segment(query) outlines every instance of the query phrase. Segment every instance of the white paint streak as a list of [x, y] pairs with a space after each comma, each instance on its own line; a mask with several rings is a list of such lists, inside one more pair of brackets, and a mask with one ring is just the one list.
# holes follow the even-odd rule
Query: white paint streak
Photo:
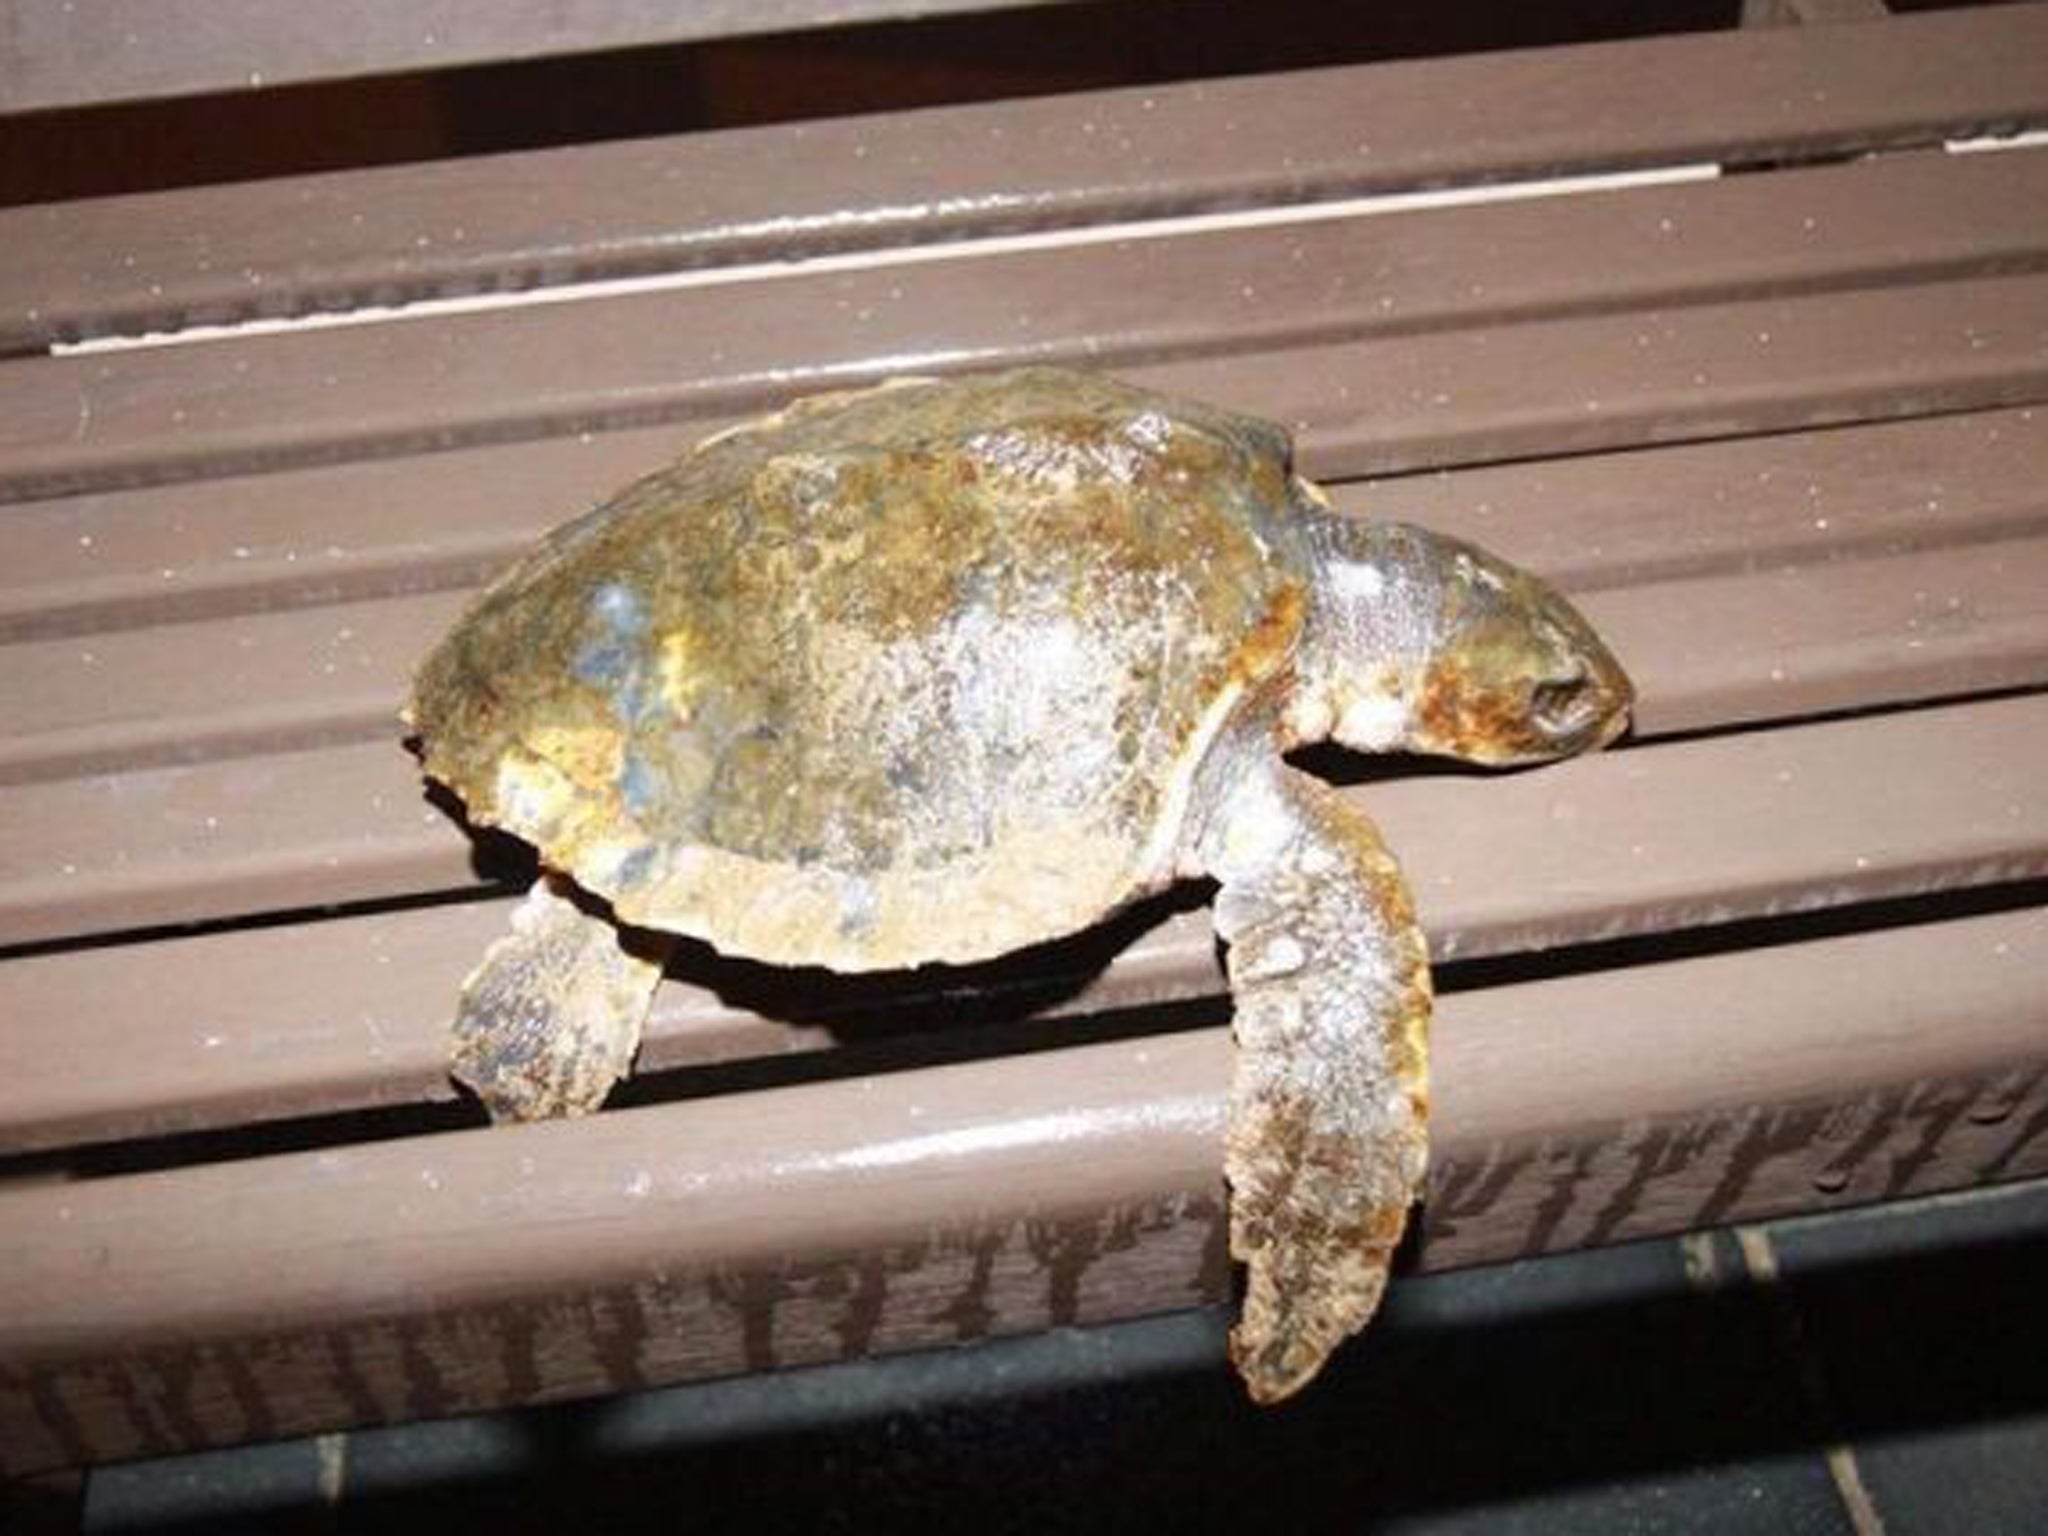
[[1155, 1135], [1164, 1129], [1204, 1133], [1220, 1129], [1221, 1101], [1218, 1095], [1203, 1094], [1108, 1110], [1098, 1107], [1005, 1120], [994, 1120], [947, 1130], [880, 1140], [829, 1157], [835, 1168], [868, 1169], [897, 1168], [924, 1163], [953, 1165], [961, 1158], [1003, 1153], [1036, 1146], [1051, 1147], [1083, 1140], [1100, 1141], [1106, 1136]]

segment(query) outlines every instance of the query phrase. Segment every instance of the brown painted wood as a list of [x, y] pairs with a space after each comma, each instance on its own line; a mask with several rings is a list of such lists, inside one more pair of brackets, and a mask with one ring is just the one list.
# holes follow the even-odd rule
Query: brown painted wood
[[[310, 614], [325, 642], [270, 651], [258, 645], [206, 658], [228, 674], [193, 673], [229, 700], [255, 700], [212, 715], [214, 734], [174, 713], [155, 730], [194, 752], [244, 745], [236, 732], [292, 734], [296, 704], [265, 705], [266, 690], [331, 664], [347, 668], [331, 714], [304, 734], [369, 737], [174, 766], [146, 766], [77, 778], [29, 779], [0, 790], [0, 942], [19, 943], [83, 933], [462, 887], [470, 883], [471, 845], [426, 797], [414, 762], [399, 746], [393, 676], [356, 693], [353, 627], [345, 610], [317, 609]], [[1593, 593], [1585, 607], [1626, 658], [1639, 683], [1638, 728], [1645, 736], [2048, 682], [2048, 619], [2038, 598], [2048, 566], [2048, 539], [2025, 539]], [[448, 605], [439, 597], [377, 606], [400, 659], [414, 653]], [[52, 645], [52, 654], [88, 654], [151, 631]], [[62, 684], [99, 670], [96, 662], [55, 674]], [[423, 603], [406, 624], [396, 614]]]
[[[884, 310], [864, 339], [880, 355], [909, 354], [988, 310], [1024, 351], [1060, 338], [1121, 338], [1117, 351], [1170, 350], [1202, 332], [1275, 341], [1365, 324], [1372, 334], [1510, 315], [1928, 274], [1958, 268], [2021, 264], [2040, 258], [2045, 237], [2030, 210], [2048, 196], [2048, 151], [1902, 161], [1512, 207], [1391, 216], [1037, 256], [922, 273], [916, 308], [872, 277], [867, 290], [831, 289], [828, 307], [860, 301]], [[403, 512], [406, 567], [429, 555], [459, 559], [468, 552], [442, 527], [448, 506], [461, 517], [491, 472], [488, 458], [422, 463], [418, 490], [380, 470], [329, 471], [337, 493], [301, 513], [288, 483], [255, 488], [268, 521], [212, 552], [216, 563], [303, 559], [308, 580], [355, 542], [362, 517]], [[40, 558], [69, 561], [82, 582], [109, 570], [159, 586], [191, 580], [189, 548], [222, 513], [190, 514], [180, 502], [213, 506], [210, 491], [189, 491], [137, 507], [146, 523], [125, 530], [58, 521], [59, 544]], [[692, 299], [675, 321], [735, 373], [788, 371], [793, 349], [807, 344], [800, 298], [813, 284], [770, 283]], [[508, 463], [503, 494], [556, 510], [574, 505], [673, 448], [661, 434], [624, 434], [633, 450], [613, 455], [611, 441], [530, 449]], [[231, 350], [223, 376], [262, 396], [288, 370], [264, 348]], [[25, 390], [39, 378], [75, 389], [116, 362], [13, 374]], [[177, 358], [224, 356], [212, 348], [147, 358], [159, 391], [176, 388]], [[37, 550], [12, 548], [21, 519], [9, 519], [7, 576], [40, 572]], [[1587, 295], [1582, 252], [1589, 245], [1609, 253], [1599, 296]], [[425, 548], [406, 496], [437, 509], [433, 538], [454, 549]], [[306, 369], [320, 363], [318, 343], [296, 348]], [[1250, 283], [1260, 302], [1223, 306]], [[1255, 318], [1218, 322], [1218, 311], [1255, 309]], [[602, 459], [602, 473], [579, 474], [573, 466]], [[202, 371], [192, 389], [222, 385]], [[574, 327], [574, 316], [555, 316], [551, 328]]]
[[1636, 711], [1637, 731], [1649, 736], [2048, 683], [2048, 608], [2040, 597], [2048, 577], [2048, 539], [2027, 539], [1806, 568], [1792, 564], [1757, 573], [1611, 590], [1587, 596], [1586, 606], [1603, 632], [1627, 656], [1641, 658], [1643, 696]]
[[111, 772], [148, 763], [195, 761], [329, 742], [392, 738], [413, 666], [474, 593], [458, 590], [187, 624], [170, 636], [153, 627], [0, 647], [0, 692], [15, 712], [0, 748], [0, 783]]
[[[1836, 558], [1814, 571], [1793, 560], [1758, 571], [1601, 592], [1591, 609], [1628, 658], [1644, 694], [1637, 730], [1648, 734], [2048, 681], [2048, 610], [2038, 596], [2048, 577], [2048, 537], [1942, 547], [1861, 561]], [[0, 647], [0, 695], [10, 702], [10, 734], [0, 741], [0, 794], [8, 785], [397, 737], [396, 717], [416, 661], [460, 612], [468, 592], [442, 592], [185, 624], [172, 632], [138, 629]]]
[[1339, 486], [1334, 499], [1348, 511], [1370, 517], [1407, 519], [1473, 539], [1581, 591], [1917, 550], [2048, 530], [2048, 486], [2039, 469], [2048, 459], [2048, 409], [2021, 408], [1833, 428], [1825, 431], [1705, 442], [1456, 469]]
[[2033, 4], [1915, 16], [1872, 27], [1717, 34], [1326, 70], [1173, 86], [914, 112], [0, 212], [0, 351], [64, 338], [842, 250], [1472, 182], [1701, 160], [1755, 163], [1854, 151], [2048, 119], [2048, 8]]
[[[1377, 819], [1410, 868], [1437, 956], [1450, 959], [1830, 906], [2048, 873], [2048, 802], [2033, 789], [2048, 740], [2048, 698], [2033, 697], [1646, 748], [1516, 777], [1393, 782], [1348, 792]], [[50, 1146], [448, 1096], [442, 1065], [444, 1011], [461, 979], [506, 920], [507, 903], [495, 901], [154, 942], [146, 950], [97, 950], [7, 961], [0, 969], [0, 1151]], [[828, 1046], [867, 1015], [949, 1016], [950, 1006], [908, 983], [885, 987], [720, 964], [694, 950], [658, 1003], [642, 1065], [645, 1071]], [[1005, 985], [1052, 993], [1048, 1014], [1133, 1008], [1221, 994], [1206, 910], [1175, 915], [1119, 950], [1114, 934], [963, 977], [1002, 1010]]]
[[1366, 475], [1925, 414], [2038, 400], [2048, 379], [2048, 283], [2026, 277], [1976, 280], [1504, 326], [1145, 367], [1132, 373], [1189, 393], [1244, 404], [1265, 402], [1297, 431], [1310, 468], [1339, 476]]
[[[0, 1273], [0, 1463], [11, 1471], [916, 1347], [1214, 1300], [1224, 1294], [1218, 1144], [1227, 1057], [1221, 1029], [606, 1114], [586, 1120], [441, 1135], [0, 1193], [13, 1261]], [[2047, 922], [2028, 912], [1469, 993], [1446, 999], [1437, 1045], [1437, 1156], [1421, 1251], [1425, 1265], [1462, 1263], [2026, 1174], [2048, 1168]]]
[[[100, 492], [16, 506], [0, 522], [0, 643], [463, 587], [505, 565], [539, 532], [682, 449], [685, 434], [663, 427], [150, 488]], [[1330, 485], [1339, 506], [1365, 515], [1416, 520], [1473, 538], [1579, 589], [1799, 561], [1911, 550], [2042, 529], [2048, 518], [2048, 410], [2025, 407], [1846, 427], [1825, 432], [1675, 445]]]
[[[1614, 444], [1619, 400], [1644, 393], [1670, 416], [1669, 393], [1683, 386], [1718, 432], [1785, 426], [1783, 392], [1879, 388], [1883, 337], [1912, 348], [1928, 404], [1959, 408], [2032, 397], [2044, 279], [1978, 280], [1741, 305], [1708, 299], [2042, 264], [2048, 233], [2029, 211], [2048, 197], [2048, 152], [2015, 151], [1945, 163], [1830, 169], [1772, 190], [1752, 180], [1333, 222], [697, 288], [89, 356], [19, 359], [0, 365], [0, 498], [29, 498], [91, 488], [670, 419], [721, 418], [812, 390], [893, 375], [1050, 360], [1116, 367], [1318, 424], [1324, 474], [1382, 472], [1492, 453], [1541, 451], [1525, 431], [1495, 449], [1462, 418], [1493, 399], [1535, 428], [1571, 425], [1577, 449]], [[1624, 314], [1506, 326], [1501, 321], [1589, 307], [1656, 308], [1640, 320]], [[1553, 380], [1569, 414], [1553, 421], [1523, 368]], [[1603, 250], [1603, 283], [1589, 302], [1582, 253]], [[1489, 349], [1523, 340], [1538, 352], [1525, 360]], [[1395, 454], [1383, 433], [1397, 422], [1406, 448]]]
[[312, 22], [301, 12], [256, 0], [105, 0], [86, 8], [49, 0], [4, 0], [0, 19], [0, 113], [234, 91], [401, 72], [1046, 4], [1053, 0], [690, 0], [500, 0], [481, 8], [455, 0], [354, 0], [344, 26]]

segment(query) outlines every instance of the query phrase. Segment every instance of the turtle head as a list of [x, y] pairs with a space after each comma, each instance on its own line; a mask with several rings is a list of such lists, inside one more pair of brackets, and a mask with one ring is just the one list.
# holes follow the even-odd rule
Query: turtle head
[[1604, 746], [1624, 730], [1635, 693], [1625, 671], [1589, 623], [1563, 595], [1533, 575], [1474, 546], [1409, 525], [1366, 523], [1317, 509], [1311, 618], [1305, 639], [1293, 719], [1297, 736], [1330, 735], [1345, 746], [1368, 751], [1407, 750], [1496, 766], [1539, 762]]
[[1470, 546], [1456, 545], [1446, 564], [1447, 599], [1439, 642], [1419, 672], [1412, 698], [1407, 744], [1414, 750], [1488, 764], [1538, 762], [1600, 748], [1627, 727], [1634, 687], [1611, 651], [1567, 598], [1533, 575]]

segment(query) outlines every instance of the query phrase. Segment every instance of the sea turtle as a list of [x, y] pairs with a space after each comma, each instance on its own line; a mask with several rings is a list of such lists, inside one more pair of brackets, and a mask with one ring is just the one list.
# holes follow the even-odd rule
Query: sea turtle
[[1256, 1399], [1288, 1396], [1372, 1313], [1425, 1164], [1427, 956], [1402, 876], [1368, 819], [1281, 754], [1312, 739], [1506, 764], [1546, 759], [1607, 743], [1625, 724], [1630, 683], [1588, 624], [1555, 591], [1477, 548], [1418, 529], [1346, 518], [1292, 468], [1289, 434], [1268, 422], [1081, 373], [1044, 368], [946, 381], [916, 379], [814, 398], [714, 437], [546, 538], [479, 598], [422, 664], [408, 714], [429, 774], [458, 792], [474, 819], [535, 843], [547, 872], [463, 990], [454, 1032], [454, 1070], [501, 1119], [589, 1111], [629, 1067], [665, 956], [657, 938], [630, 952], [590, 897], [635, 929], [694, 936], [739, 957], [852, 971], [979, 960], [1077, 929], [1182, 877], [1210, 876], [1235, 1004], [1236, 1060], [1226, 1139], [1232, 1253], [1250, 1268], [1232, 1355]]

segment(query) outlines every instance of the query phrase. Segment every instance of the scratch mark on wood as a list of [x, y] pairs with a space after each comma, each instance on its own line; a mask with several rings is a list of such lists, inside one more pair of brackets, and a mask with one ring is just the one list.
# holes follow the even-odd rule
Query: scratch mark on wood
[[[845, 1309], [832, 1330], [839, 1340], [841, 1359], [862, 1359], [870, 1352], [887, 1298], [890, 1267], [886, 1253], [880, 1251], [859, 1257], [850, 1264], [855, 1282], [847, 1289]], [[834, 1266], [835, 1277], [844, 1273], [846, 1266]]]
[[1737, 1204], [1760, 1169], [1773, 1158], [1804, 1149], [1812, 1143], [1829, 1113], [1826, 1108], [1799, 1107], [1744, 1112], [1745, 1128], [1730, 1151], [1722, 1176], [1696, 1211], [1690, 1226], [1720, 1225]]
[[250, 1439], [266, 1439], [276, 1435], [275, 1417], [252, 1367], [247, 1350], [227, 1346], [217, 1352], [219, 1365], [231, 1396], [244, 1418]]
[[94, 1444], [64, 1398], [56, 1377], [46, 1372], [31, 1369], [19, 1373], [18, 1380], [33, 1409], [37, 1423], [57, 1442], [66, 1460], [73, 1463], [87, 1460], [94, 1452]]
[[1838, 1193], [1848, 1188], [1858, 1171], [1870, 1162], [1893, 1133], [1903, 1109], [1903, 1095], [1896, 1090], [1883, 1090], [1845, 1108], [1844, 1119], [1860, 1120], [1860, 1127], [1839, 1152], [1825, 1161], [1813, 1175], [1814, 1188], [1825, 1193]]
[[400, 1326], [392, 1330], [398, 1349], [400, 1372], [408, 1396], [407, 1415], [437, 1416], [446, 1412], [452, 1397], [447, 1383], [431, 1357], [423, 1347], [419, 1332], [412, 1328]]
[[1027, 1243], [1045, 1277], [1047, 1313], [1054, 1326], [1072, 1325], [1080, 1316], [1079, 1297], [1081, 1280], [1087, 1268], [1102, 1252], [1100, 1237], [1094, 1222], [1055, 1218], [1030, 1220], [1027, 1224]]
[[607, 1381], [616, 1383], [624, 1390], [646, 1385], [641, 1363], [643, 1344], [648, 1332], [649, 1322], [637, 1288], [628, 1286], [615, 1293], [606, 1326], [595, 1333], [593, 1344], [600, 1370]]
[[189, 1364], [180, 1364], [170, 1351], [154, 1351], [120, 1359], [116, 1366], [122, 1386], [148, 1443], [167, 1446], [182, 1443], [182, 1435], [196, 1427], [189, 1413], [180, 1411], [190, 1373]]
[[985, 1226], [970, 1235], [964, 1245], [971, 1256], [971, 1266], [967, 1281], [952, 1300], [937, 1312], [938, 1319], [951, 1325], [958, 1340], [964, 1342], [984, 1337], [994, 1321], [995, 1313], [989, 1303], [995, 1260], [1005, 1241], [1003, 1229]]
[[[2006, 1177], [2017, 1172], [2021, 1157], [2048, 1129], [2048, 1095], [2024, 1118], [2009, 1141], [1978, 1168], [1980, 1175], [1987, 1178]], [[2039, 1087], [2041, 1080], [2037, 1078], [2029, 1093]]]
[[1560, 1229], [1569, 1216], [1579, 1190], [1589, 1177], [1598, 1156], [1597, 1143], [1580, 1143], [1562, 1158], [1554, 1151], [1547, 1156], [1553, 1181], [1549, 1191], [1537, 1205], [1529, 1228], [1523, 1240], [1524, 1250], [1534, 1253], [1549, 1252]]
[[1894, 1197], [1916, 1187], [1919, 1175], [1935, 1162], [1943, 1139], [1963, 1116], [1976, 1096], [1969, 1088], [1946, 1085], [1918, 1085], [1908, 1094], [1909, 1122], [1917, 1125], [1920, 1133], [1916, 1143], [1893, 1161], [1883, 1192], [1888, 1197]]
[[328, 1359], [327, 1379], [347, 1402], [352, 1422], [361, 1423], [381, 1422], [383, 1417], [381, 1405], [357, 1359], [348, 1332], [337, 1329], [324, 1331], [315, 1336], [315, 1342]]
[[1440, 1239], [1456, 1235], [1463, 1217], [1488, 1211], [1495, 1206], [1504, 1192], [1531, 1164], [1535, 1155], [1525, 1150], [1506, 1155], [1497, 1147], [1490, 1147], [1481, 1158], [1445, 1166], [1426, 1197], [1424, 1216], [1429, 1231]]
[[1681, 1172], [1695, 1161], [1705, 1138], [1689, 1125], [1660, 1129], [1647, 1129], [1632, 1137], [1625, 1132], [1619, 1145], [1630, 1158], [1630, 1169], [1592, 1219], [1583, 1238], [1587, 1246], [1608, 1242], [1624, 1221], [1635, 1214], [1653, 1180]]
[[743, 1360], [748, 1371], [771, 1370], [777, 1363], [774, 1336], [775, 1309], [790, 1293], [782, 1277], [753, 1270], [738, 1272], [727, 1270], [715, 1273], [706, 1281], [711, 1296], [734, 1313], [740, 1325]]
[[508, 1392], [518, 1401], [527, 1400], [539, 1391], [543, 1382], [537, 1346], [536, 1323], [530, 1308], [509, 1305], [493, 1310], [485, 1327], [486, 1347], [502, 1371]]

